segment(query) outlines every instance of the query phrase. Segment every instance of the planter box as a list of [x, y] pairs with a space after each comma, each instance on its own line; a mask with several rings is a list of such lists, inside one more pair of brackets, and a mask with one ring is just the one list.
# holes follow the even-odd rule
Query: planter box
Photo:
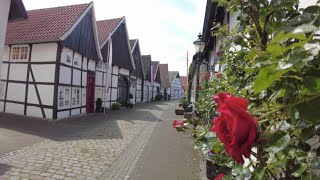
[[177, 115], [184, 115], [184, 110], [183, 109], [181, 110], [177, 110], [176, 108], [175, 113]]

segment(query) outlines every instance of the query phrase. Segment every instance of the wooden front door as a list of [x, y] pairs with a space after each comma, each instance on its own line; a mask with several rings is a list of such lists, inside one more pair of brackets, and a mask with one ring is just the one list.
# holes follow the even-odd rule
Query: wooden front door
[[87, 113], [94, 113], [94, 107], [95, 101], [94, 103], [95, 91], [95, 76], [93, 75], [89, 75], [88, 73], [87, 80], [87, 100], [86, 107]]
[[129, 90], [128, 82], [127, 78], [122, 76], [119, 76], [118, 88], [120, 89], [118, 91], [119, 95], [119, 102], [124, 106], [126, 105], [128, 98], [128, 88]]

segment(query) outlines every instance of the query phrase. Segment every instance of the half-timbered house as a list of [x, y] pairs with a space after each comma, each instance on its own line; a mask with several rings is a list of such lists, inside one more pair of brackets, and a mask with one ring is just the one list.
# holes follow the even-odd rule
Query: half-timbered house
[[140, 47], [138, 39], [133, 39], [135, 40], [130, 40], [130, 42], [131, 50], [135, 65], [135, 69], [131, 74], [131, 83], [130, 94], [134, 95], [133, 96], [132, 102], [135, 103], [139, 103], [143, 102], [143, 90], [144, 76], [145, 78], [144, 73], [142, 65], [141, 54]]
[[[132, 55], [129, 40], [125, 16], [121, 18], [97, 21], [98, 30], [99, 34], [99, 41], [104, 62], [100, 62], [102, 65], [101, 69], [105, 68], [105, 71], [101, 71], [99, 78], [99, 83], [96, 83], [101, 94], [99, 94], [96, 96], [102, 98], [104, 103], [107, 108], [111, 106], [111, 104], [117, 101], [124, 105], [126, 104], [129, 98], [130, 86], [130, 72], [135, 70], [135, 66]], [[108, 72], [106, 77], [111, 79], [104, 79], [104, 72]], [[105, 91], [104, 89], [105, 85], [107, 87]]]
[[160, 64], [159, 69], [160, 71], [161, 85], [163, 89], [163, 95], [164, 99], [167, 99], [168, 97], [168, 92], [170, 95], [169, 91], [170, 85], [169, 81], [168, 64]]
[[34, 10], [27, 12], [28, 20], [8, 23], [6, 42], [1, 73], [0, 94], [0, 107], [1, 111], [11, 113], [53, 119], [59, 119], [83, 113], [90, 113], [94, 112], [94, 97], [95, 65], [97, 60], [102, 59], [98, 39], [93, 3]]
[[161, 86], [160, 70], [159, 69], [160, 62], [158, 61], [152, 61], [151, 64], [152, 68], [151, 66], [152, 74], [152, 90], [153, 88], [152, 95], [152, 100], [155, 100], [155, 97], [159, 94], [163, 94], [163, 90]]
[[171, 99], [181, 99], [184, 95], [184, 93], [182, 85], [180, 78], [179, 72], [177, 71], [169, 71], [169, 77], [170, 87], [170, 91]]
[[143, 68], [144, 73], [145, 71], [145, 75], [143, 89], [144, 93], [143, 94], [143, 102], [148, 102], [152, 101], [152, 93], [153, 91], [152, 86], [151, 69], [151, 55], [142, 55], [141, 57]]
[[1, 0], [0, 3], [0, 49], [0, 70], [1, 72], [1, 67], [5, 40], [7, 26], [7, 22], [15, 21], [20, 20], [27, 19], [27, 16], [25, 8], [23, 3], [22, 0]]

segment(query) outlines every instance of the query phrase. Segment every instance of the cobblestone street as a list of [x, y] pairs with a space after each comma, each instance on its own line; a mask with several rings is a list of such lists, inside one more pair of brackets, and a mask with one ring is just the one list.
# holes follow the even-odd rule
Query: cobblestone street
[[[167, 114], [169, 112], [173, 114], [172, 110], [176, 102], [161, 102], [155, 103], [136, 105], [133, 110], [127, 109], [123, 109], [117, 112], [109, 112], [106, 119], [103, 114], [98, 114], [62, 121], [56, 124], [52, 123], [48, 123], [36, 129], [23, 130], [7, 124], [12, 115], [7, 115], [1, 114], [0, 119], [6, 122], [1, 124], [0, 132], [4, 130], [16, 131], [27, 136], [33, 135], [29, 139], [36, 138], [39, 142], [23, 147], [17, 146], [17, 149], [1, 155], [0, 160], [0, 179], [63, 179], [67, 180], [72, 179], [128, 179], [138, 161], [139, 158], [152, 133], [163, 114]], [[51, 126], [46, 133], [42, 133], [42, 128], [48, 127], [45, 125]], [[41, 136], [40, 141], [38, 136]]]

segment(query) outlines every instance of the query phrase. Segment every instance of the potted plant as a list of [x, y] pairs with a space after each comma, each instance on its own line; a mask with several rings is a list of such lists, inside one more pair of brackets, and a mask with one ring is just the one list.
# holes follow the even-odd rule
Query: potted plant
[[179, 107], [175, 109], [175, 114], [178, 115], [184, 115], [184, 109], [180, 107]]
[[111, 110], [120, 110], [121, 104], [118, 102], [116, 102], [111, 105]]

